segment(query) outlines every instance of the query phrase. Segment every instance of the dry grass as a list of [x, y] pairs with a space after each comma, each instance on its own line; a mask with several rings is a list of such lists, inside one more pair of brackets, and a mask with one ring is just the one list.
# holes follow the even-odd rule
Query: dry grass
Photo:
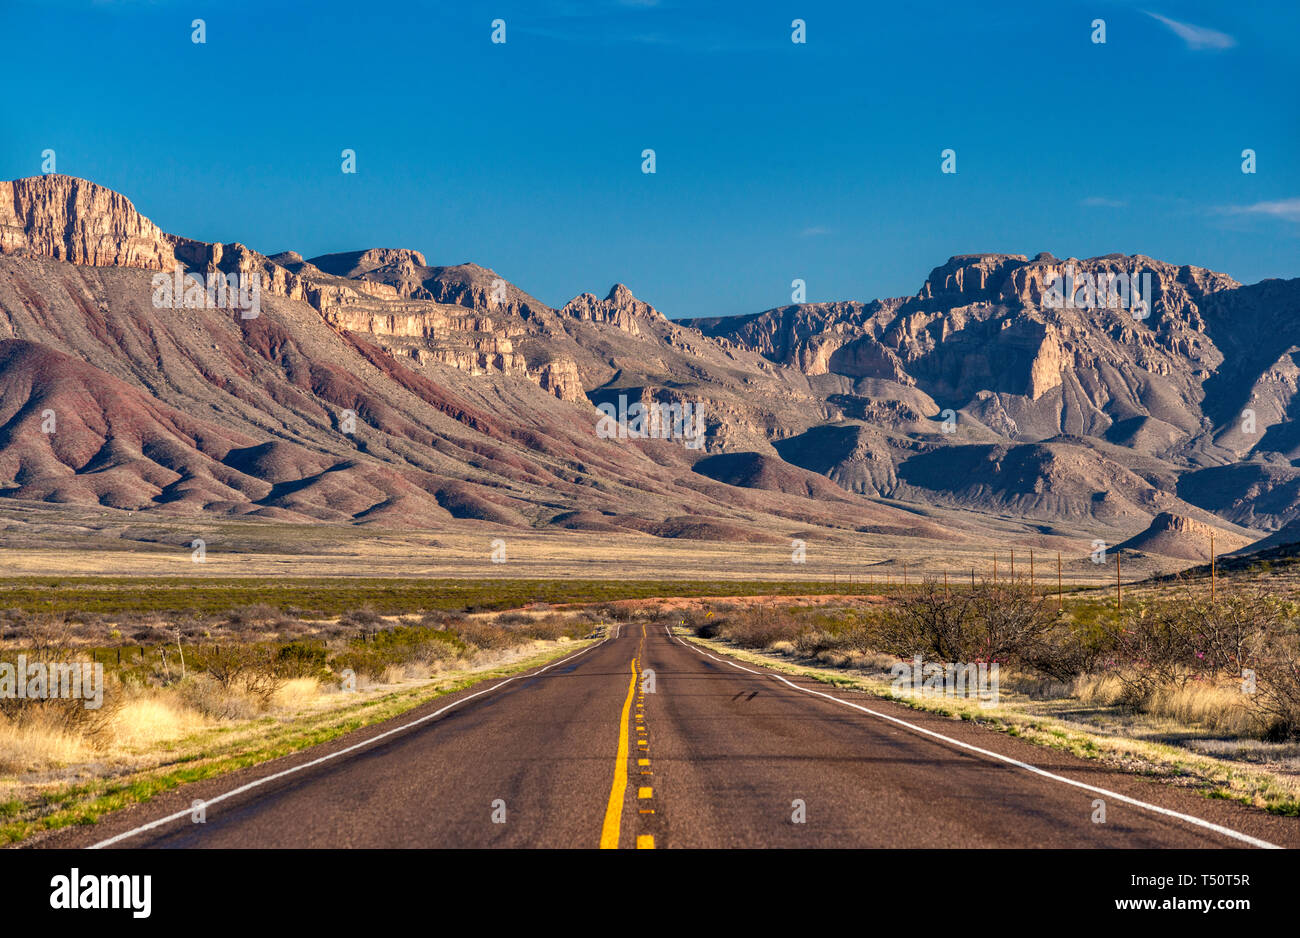
[[[268, 709], [238, 690], [227, 691], [203, 675], [193, 675], [184, 682], [167, 686], [113, 688], [123, 696], [103, 728], [92, 736], [74, 731], [38, 711], [20, 720], [0, 720], [0, 775], [44, 773], [93, 761], [112, 762], [174, 744], [183, 739], [225, 722], [253, 718]], [[317, 680], [305, 678], [286, 682], [276, 693], [269, 709], [277, 712], [296, 712], [307, 708], [321, 695]]]
[[1230, 686], [1223, 683], [1198, 682], [1180, 687], [1162, 687], [1155, 690], [1143, 709], [1150, 714], [1171, 718], [1181, 725], [1198, 726], [1216, 732], [1241, 737], [1259, 733], [1261, 726], [1261, 716], [1252, 708], [1249, 697], [1241, 692], [1239, 684]]
[[175, 693], [151, 691], [132, 698], [120, 708], [110, 728], [110, 746], [117, 748], [139, 749], [176, 739], [210, 725], [211, 721], [198, 711], [184, 704]]
[[314, 678], [296, 678], [287, 681], [274, 693], [272, 700], [272, 705], [275, 709], [292, 711], [304, 708], [316, 702], [321, 693], [321, 684]]
[[[1169, 720], [1181, 727], [1193, 727], [1216, 733], [1246, 738], [1260, 735], [1262, 727], [1260, 715], [1252, 706], [1251, 699], [1241, 691], [1239, 682], [1199, 680], [1180, 685], [1166, 684], [1155, 687], [1141, 706], [1141, 712], [1156, 718]], [[1123, 707], [1127, 687], [1132, 685], [1114, 672], [1082, 675], [1070, 684], [1068, 694], [1086, 706], [1104, 708]]]
[[20, 722], [5, 720], [0, 721], [0, 775], [23, 775], [40, 772], [50, 768], [86, 761], [95, 758], [97, 747], [83, 736], [70, 732], [58, 723], [40, 717]]
[[[160, 655], [169, 646], [125, 647], [126, 655], [100, 650], [98, 660], [106, 659], [103, 709], [86, 711], [78, 701], [8, 702], [0, 710], [0, 789], [13, 786], [18, 775], [53, 778], [72, 772], [122, 770], [182, 747], [207, 731], [236, 732], [267, 716], [279, 721], [346, 705], [358, 698], [340, 692], [345, 671], [352, 669], [357, 689], [363, 694], [428, 683], [454, 673], [489, 668], [590, 633], [593, 620], [585, 613], [430, 615], [421, 620], [379, 615], [363, 608], [343, 617], [349, 624], [339, 635], [274, 640], [266, 635], [268, 622], [277, 631], [284, 617], [269, 607], [243, 606], [224, 615], [217, 638], [205, 632], [201, 643], [188, 649], [186, 674], [182, 678], [174, 645], [169, 661]], [[105, 631], [104, 623], [71, 618], [34, 627], [28, 641], [45, 641], [41, 653], [62, 654], [84, 639], [87, 628]], [[193, 621], [175, 623], [159, 618], [157, 628], [165, 637], [194, 626]], [[327, 620], [322, 629], [334, 629], [340, 622]], [[18, 654], [22, 647], [12, 643], [8, 651]]]

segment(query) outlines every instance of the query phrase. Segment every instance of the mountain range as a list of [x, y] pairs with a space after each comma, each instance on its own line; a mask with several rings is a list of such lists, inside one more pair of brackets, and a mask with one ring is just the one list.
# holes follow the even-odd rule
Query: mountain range
[[[744, 316], [670, 319], [620, 285], [552, 307], [477, 263], [433, 267], [416, 250], [375, 248], [306, 259], [291, 250], [266, 256], [240, 243], [207, 243], [163, 232], [122, 195], [89, 181], [54, 174], [0, 183], [0, 505], [306, 523], [328, 521], [413, 531], [449, 528], [584, 531], [774, 544], [811, 536], [846, 542], [876, 533], [955, 542], [1006, 535], [1103, 538], [1168, 557], [1199, 561], [1201, 535], [1216, 530], [1225, 550], [1241, 548], [1300, 520], [1300, 278], [1245, 285], [1206, 268], [1118, 254], [1084, 259], [1004, 254], [957, 255], [931, 271], [914, 296], [785, 306]], [[666, 423], [628, 421], [641, 411], [699, 416], [703, 433], [691, 440]], [[230, 295], [213, 297], [185, 290], [226, 280]], [[1133, 295], [1094, 296], [1132, 276]], [[236, 294], [239, 282], [259, 285], [254, 305]]]

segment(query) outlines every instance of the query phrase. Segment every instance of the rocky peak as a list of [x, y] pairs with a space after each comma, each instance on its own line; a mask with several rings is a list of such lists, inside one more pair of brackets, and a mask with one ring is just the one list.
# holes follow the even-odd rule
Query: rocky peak
[[665, 320], [661, 313], [648, 304], [636, 298], [629, 288], [621, 283], [615, 283], [604, 300], [598, 299], [594, 293], [584, 293], [569, 301], [560, 311], [562, 316], [568, 316], [576, 320], [611, 324], [633, 335], [641, 335], [640, 321]]
[[621, 283], [616, 283], [611, 288], [606, 297], [606, 302], [613, 303], [618, 306], [628, 306], [637, 302], [636, 298], [628, 287]]

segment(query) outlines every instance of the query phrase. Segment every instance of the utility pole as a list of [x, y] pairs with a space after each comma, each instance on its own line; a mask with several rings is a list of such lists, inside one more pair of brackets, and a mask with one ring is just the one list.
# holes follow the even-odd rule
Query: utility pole
[[1010, 581], [1014, 587], [1015, 581], [1014, 548], [1010, 552]]
[[1211, 568], [1211, 592], [1212, 604], [1216, 602], [1217, 589], [1216, 572], [1216, 561], [1213, 530], [1210, 534]]
[[1062, 574], [1062, 569], [1061, 554], [1059, 550], [1057, 553], [1058, 581], [1058, 612], [1062, 610], [1063, 597]]
[[1117, 548], [1116, 553], [1116, 566], [1117, 572], [1116, 581], [1117, 603], [1117, 611], [1122, 610], [1122, 592], [1121, 569], [1121, 552]]
[[945, 599], [949, 596], [948, 572], [945, 568], [944, 573]]
[[1030, 558], [1029, 562], [1030, 566], [1030, 574], [1031, 596], [1034, 594], [1035, 590], [1034, 554], [1032, 549], [1030, 549]]

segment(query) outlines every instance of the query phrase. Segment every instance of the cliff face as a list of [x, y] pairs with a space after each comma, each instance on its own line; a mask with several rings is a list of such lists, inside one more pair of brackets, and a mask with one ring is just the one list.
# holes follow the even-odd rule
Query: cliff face
[[0, 253], [15, 254], [24, 252], [89, 266], [127, 266], [159, 270], [170, 269], [175, 262], [168, 237], [119, 193], [72, 176], [52, 175], [0, 182]]

